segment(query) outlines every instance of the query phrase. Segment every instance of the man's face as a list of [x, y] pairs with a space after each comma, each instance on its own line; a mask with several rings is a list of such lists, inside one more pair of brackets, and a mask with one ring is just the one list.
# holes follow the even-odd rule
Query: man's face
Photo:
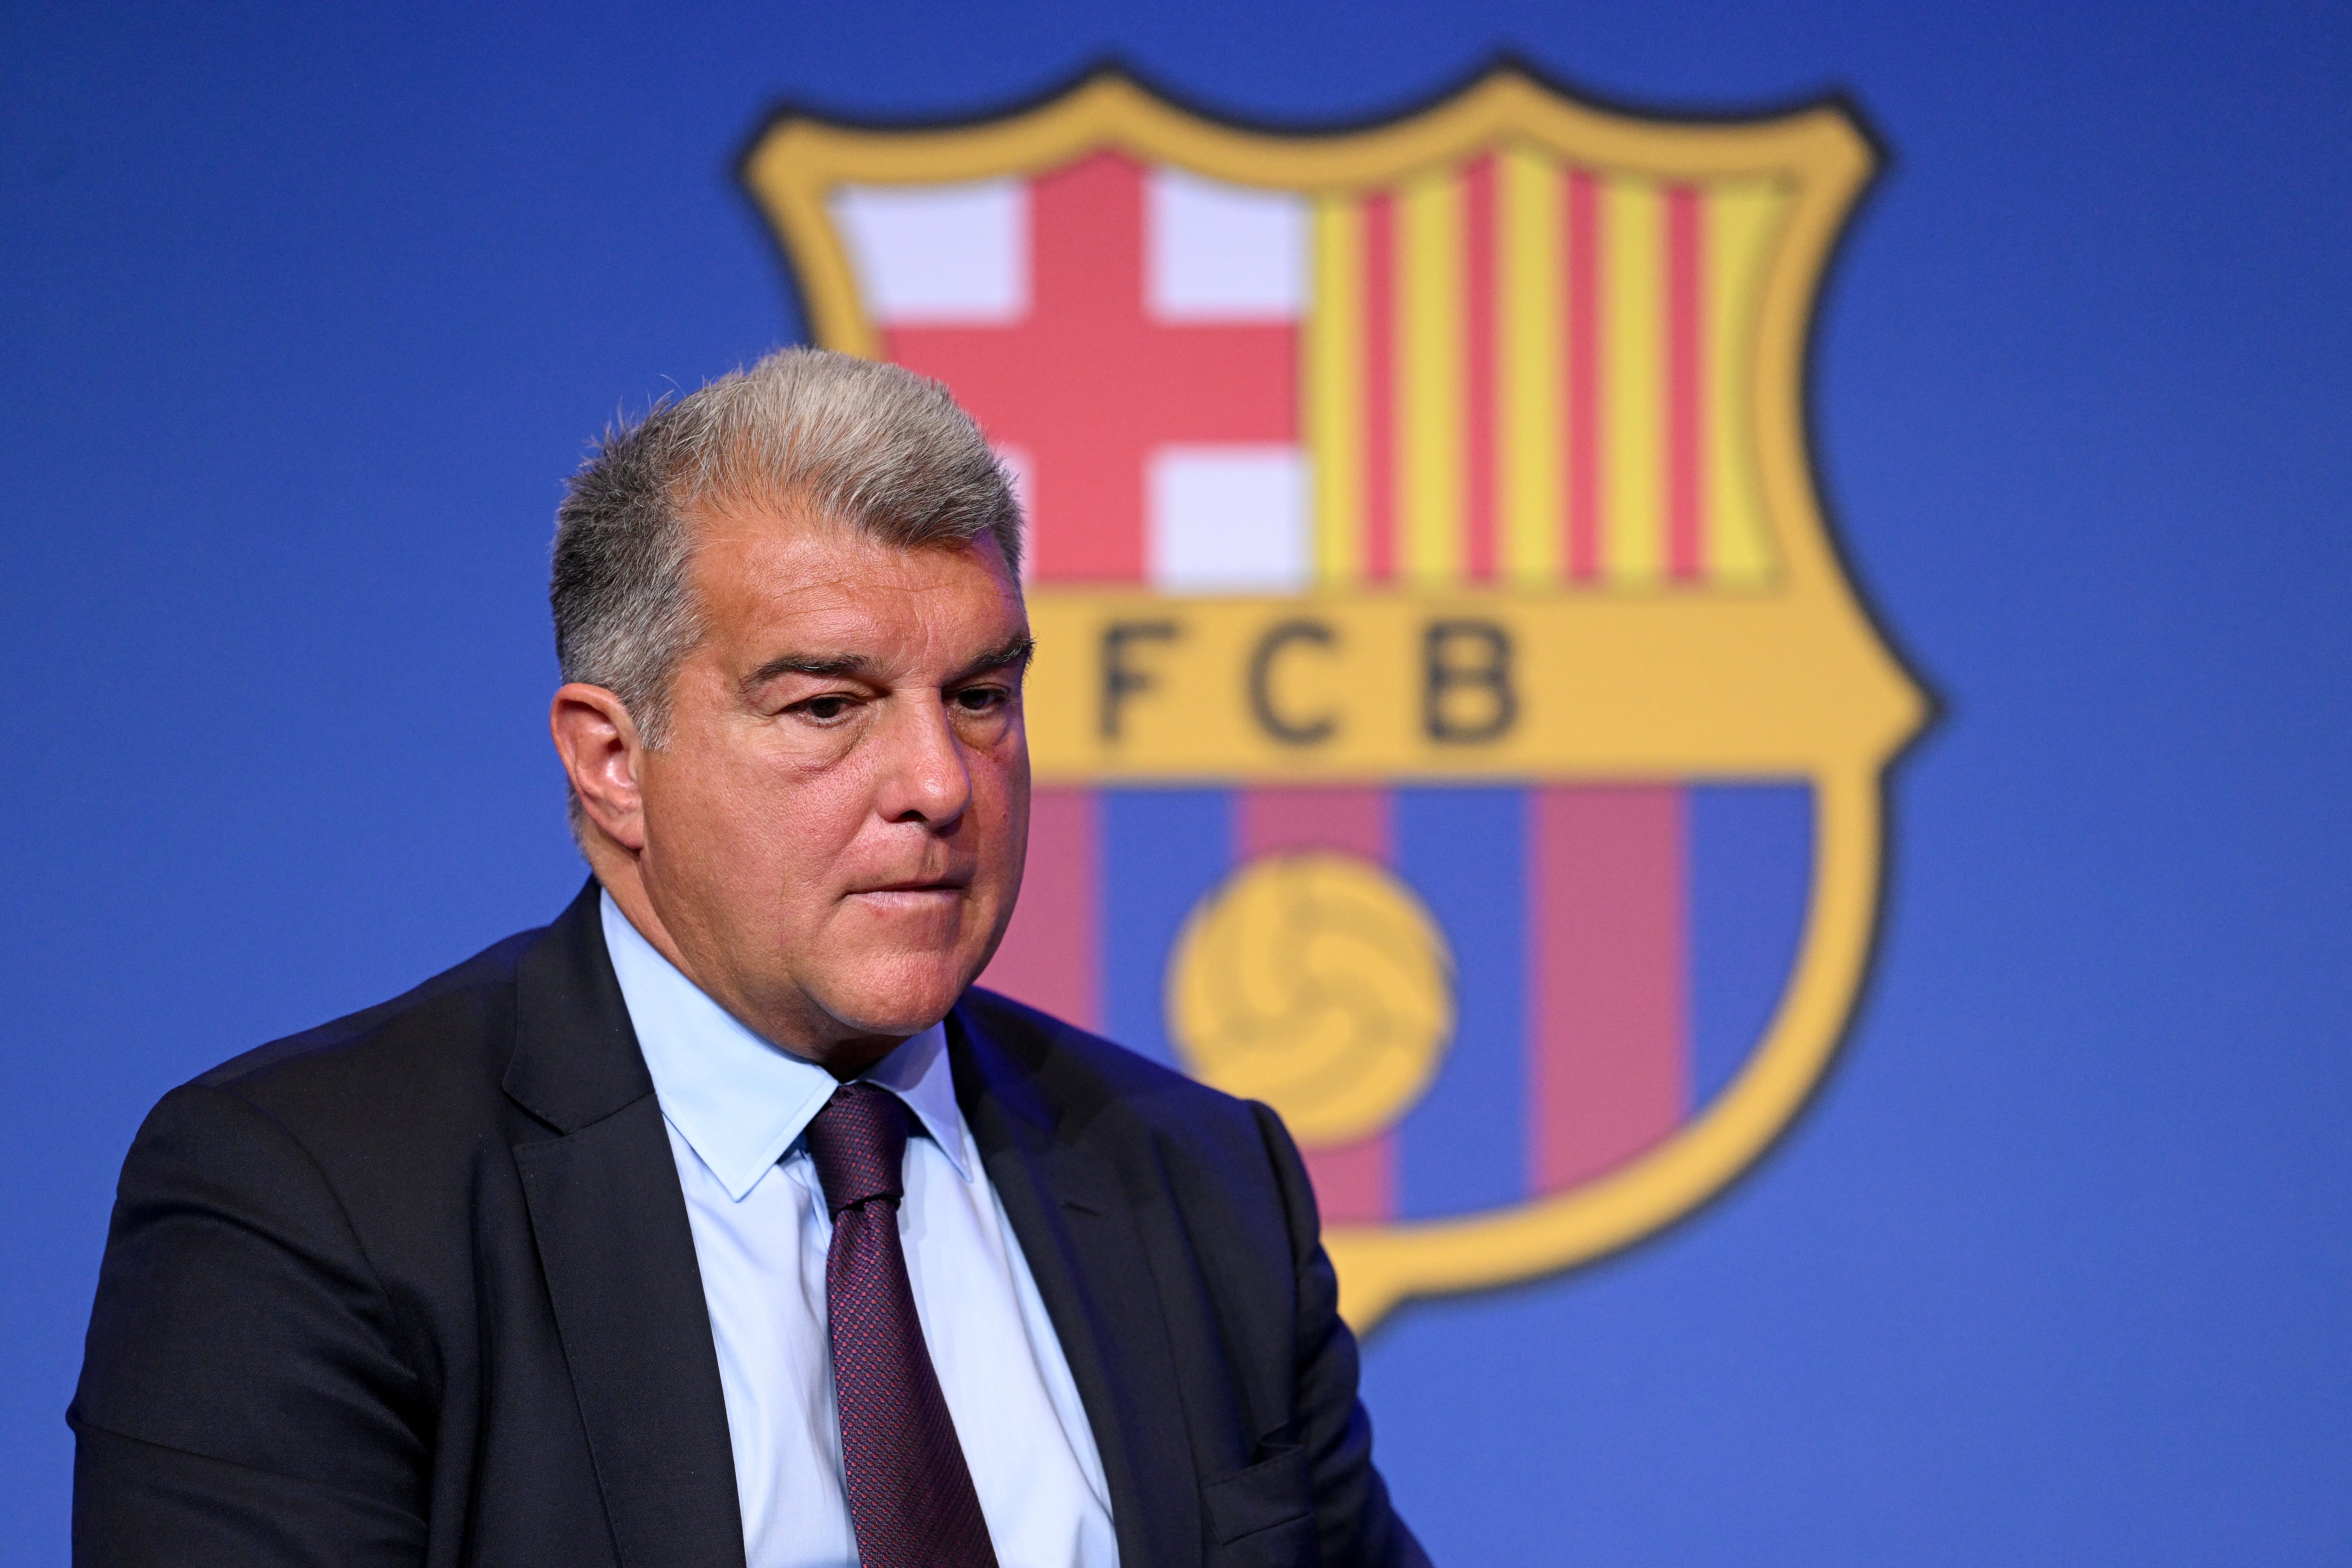
[[693, 980], [768, 1039], [828, 1065], [869, 1056], [873, 1043], [911, 1034], [941, 1017], [991, 956], [1012, 911], [1024, 858], [1030, 775], [1020, 700], [1029, 631], [1019, 591], [994, 541], [901, 551], [836, 523], [751, 510], [700, 521], [693, 574], [707, 636], [677, 671], [668, 740], [641, 760], [645, 847], [638, 864], [647, 899]]

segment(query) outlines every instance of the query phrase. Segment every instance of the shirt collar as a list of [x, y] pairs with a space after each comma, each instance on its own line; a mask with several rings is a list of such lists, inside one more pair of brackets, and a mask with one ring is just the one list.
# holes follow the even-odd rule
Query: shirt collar
[[[606, 946], [664, 1115], [738, 1203], [787, 1152], [838, 1086], [832, 1074], [765, 1041], [709, 997], [639, 933], [606, 892], [599, 905]], [[935, 1024], [905, 1040], [861, 1077], [891, 1090], [905, 1102], [963, 1180], [972, 1179], [966, 1127], [955, 1098], [942, 1024]]]

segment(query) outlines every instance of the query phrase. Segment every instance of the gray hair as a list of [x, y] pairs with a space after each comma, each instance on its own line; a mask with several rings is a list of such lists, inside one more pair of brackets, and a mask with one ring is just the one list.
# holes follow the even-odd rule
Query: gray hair
[[993, 537], [1018, 582], [1021, 517], [1007, 475], [976, 425], [941, 384], [898, 366], [820, 350], [788, 348], [652, 411], [637, 425], [612, 427], [572, 479], [557, 514], [551, 594], [562, 679], [610, 689], [624, 702], [647, 747], [659, 748], [667, 735], [673, 676], [703, 635], [691, 584], [694, 516], [738, 505], [796, 510], [845, 523], [902, 550]]

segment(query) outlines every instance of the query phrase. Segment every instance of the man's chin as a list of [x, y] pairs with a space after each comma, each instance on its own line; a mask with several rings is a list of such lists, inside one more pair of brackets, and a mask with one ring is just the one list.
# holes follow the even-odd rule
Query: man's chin
[[940, 1021], [971, 983], [971, 966], [953, 957], [926, 955], [919, 960], [898, 959], [866, 973], [837, 976], [818, 999], [824, 1011], [845, 1028], [864, 1037], [909, 1037]]

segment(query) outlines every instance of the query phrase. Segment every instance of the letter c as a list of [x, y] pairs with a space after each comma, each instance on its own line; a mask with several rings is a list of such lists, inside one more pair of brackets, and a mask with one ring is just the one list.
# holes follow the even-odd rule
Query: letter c
[[1290, 745], [1309, 745], [1328, 740], [1337, 730], [1337, 718], [1328, 713], [1303, 721], [1284, 715], [1276, 708], [1271, 689], [1271, 674], [1276, 657], [1292, 643], [1309, 643], [1328, 648], [1337, 641], [1333, 629], [1324, 623], [1301, 619], [1278, 623], [1259, 638], [1249, 663], [1248, 693], [1252, 712], [1259, 726], [1274, 740]]

